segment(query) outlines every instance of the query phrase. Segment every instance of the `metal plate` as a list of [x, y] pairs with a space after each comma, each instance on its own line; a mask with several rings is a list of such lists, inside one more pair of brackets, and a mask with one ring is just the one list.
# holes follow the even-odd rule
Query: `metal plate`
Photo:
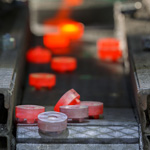
[[36, 126], [28, 126], [18, 125], [17, 130], [17, 142], [20, 143], [66, 143], [99, 143], [106, 144], [110, 143], [112, 144], [123, 143], [130, 144], [137, 143], [139, 142], [138, 127], [136, 126], [121, 126], [123, 127], [117, 126], [100, 126], [102, 127], [96, 126], [86, 126], [82, 127], [78, 126], [68, 126], [66, 131], [59, 136], [47, 136], [43, 134], [39, 133], [38, 127]]
[[42, 144], [17, 144], [17, 148], [15, 149], [20, 150], [47, 150], [51, 149], [55, 150], [53, 149], [62, 150], [75, 150], [79, 149], [86, 150], [90, 150], [92, 149], [97, 150], [101, 149], [102, 150], [117, 150], [115, 149], [120, 150], [139, 150], [139, 145], [137, 144], [126, 144], [128, 145], [120, 144], [48, 144], [50, 145]]

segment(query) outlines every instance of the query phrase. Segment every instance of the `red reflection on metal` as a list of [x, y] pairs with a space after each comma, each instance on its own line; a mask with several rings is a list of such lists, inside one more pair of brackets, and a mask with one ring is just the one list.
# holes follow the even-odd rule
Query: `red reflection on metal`
[[89, 110], [89, 117], [93, 117], [95, 119], [99, 119], [99, 115], [102, 115], [103, 113], [103, 103], [99, 102], [91, 101], [81, 101], [80, 105], [84, 105], [88, 106]]
[[31, 49], [27, 52], [27, 53], [26, 57], [28, 62], [40, 64], [47, 63], [49, 63], [51, 59], [51, 55], [50, 51], [46, 49], [39, 46], [36, 47]]
[[68, 105], [73, 105], [80, 104], [80, 100], [78, 99], [80, 99], [80, 95], [73, 89], [72, 89], [68, 91], [59, 99], [59, 100], [56, 105], [55, 104], [54, 110], [59, 112], [60, 110], [60, 108], [58, 107]]
[[77, 68], [77, 60], [75, 58], [71, 57], [54, 57], [53, 59], [52, 57], [51, 66], [51, 67], [54, 71], [62, 73], [66, 72], [73, 71]]
[[56, 76], [54, 74], [46, 73], [31, 73], [29, 76], [29, 85], [34, 87], [38, 90], [39, 90], [44, 87], [48, 88], [50, 89], [56, 85]]
[[98, 48], [98, 52], [99, 58], [103, 60], [118, 61], [122, 56], [122, 52], [120, 48], [120, 44], [119, 40], [118, 40], [114, 38], [106, 38], [98, 40], [97, 44]]
[[25, 123], [30, 124], [37, 123], [38, 115], [43, 112], [45, 111], [45, 107], [41, 106], [33, 105], [18, 105], [17, 107], [16, 105], [15, 111], [16, 121], [19, 123]]
[[59, 112], [49, 111], [50, 112], [45, 112], [38, 115], [38, 126], [41, 132], [46, 134], [47, 133], [55, 132], [60, 133], [67, 128], [67, 116], [64, 114]]
[[70, 121], [70, 118], [73, 122], [77, 122], [75, 121], [79, 122], [83, 122], [85, 117], [86, 119], [88, 116], [88, 106], [74, 105], [68, 105], [66, 106], [60, 106], [60, 112], [61, 112], [67, 115], [69, 120], [67, 121]]

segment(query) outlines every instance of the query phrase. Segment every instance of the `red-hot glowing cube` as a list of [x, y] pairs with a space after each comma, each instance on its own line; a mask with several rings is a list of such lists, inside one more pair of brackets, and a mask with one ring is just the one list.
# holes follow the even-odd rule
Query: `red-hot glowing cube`
[[120, 44], [119, 40], [118, 40], [114, 38], [106, 38], [98, 40], [97, 44], [98, 50], [98, 55], [100, 59], [105, 60], [114, 61], [118, 61], [122, 56], [122, 52], [120, 48]]
[[59, 72], [61, 73], [74, 71], [77, 67], [77, 60], [75, 58], [71, 57], [54, 57], [53, 59], [52, 57], [51, 66], [51, 67], [54, 71]]
[[51, 59], [51, 55], [50, 51], [46, 49], [39, 46], [36, 47], [31, 49], [27, 52], [27, 53], [26, 57], [28, 62], [39, 64], [49, 63]]
[[56, 85], [56, 76], [54, 74], [46, 73], [31, 73], [29, 76], [29, 85], [34, 87], [38, 90], [39, 90], [44, 87], [44, 88], [48, 88], [50, 89]]
[[16, 121], [19, 123], [26, 123], [28, 124], [37, 123], [38, 117], [39, 114], [45, 111], [45, 107], [41, 106], [33, 105], [18, 105], [17, 107], [16, 105], [15, 111]]

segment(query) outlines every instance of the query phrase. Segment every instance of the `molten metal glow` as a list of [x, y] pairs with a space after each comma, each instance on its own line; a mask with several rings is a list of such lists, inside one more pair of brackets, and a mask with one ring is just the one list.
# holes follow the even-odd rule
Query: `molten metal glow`
[[105, 60], [114, 61], [118, 61], [122, 56], [122, 52], [120, 48], [120, 44], [118, 40], [114, 38], [104, 38], [106, 39], [102, 39], [98, 40], [97, 44], [98, 48], [98, 54], [100, 59]]
[[53, 57], [51, 63], [51, 68], [55, 71], [61, 73], [74, 71], [77, 67], [77, 60], [75, 58], [71, 57]]
[[27, 52], [26, 57], [27, 61], [31, 63], [41, 64], [48, 63], [49, 63], [51, 59], [51, 55], [50, 51], [46, 49], [39, 46], [38, 46], [34, 48], [32, 48]]
[[60, 25], [60, 32], [65, 36], [72, 40], [77, 40], [81, 39], [82, 36], [84, 32], [84, 27], [82, 23], [78, 23], [78, 22], [73, 21], [68, 23], [67, 21], [65, 24], [65, 22]]
[[59, 34], [50, 34], [44, 35], [43, 40], [45, 46], [51, 49], [61, 48], [65, 48], [69, 47], [70, 42], [68, 38], [67, 39], [64, 35], [57, 33]]
[[64, 2], [66, 5], [73, 6], [78, 6], [82, 4], [83, 2], [83, 0], [64, 0]]

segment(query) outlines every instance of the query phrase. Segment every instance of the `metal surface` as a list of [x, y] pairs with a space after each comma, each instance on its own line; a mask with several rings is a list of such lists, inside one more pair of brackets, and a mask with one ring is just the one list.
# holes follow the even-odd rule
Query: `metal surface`
[[115, 149], [120, 150], [139, 150], [139, 145], [137, 144], [126, 144], [128, 145], [122, 144], [51, 144], [47, 145], [43, 144], [17, 144], [17, 150], [34, 150], [32, 149], [37, 150], [47, 150], [51, 149], [64, 150], [75, 150], [79, 149], [86, 150], [90, 150], [92, 149], [97, 150], [101, 149], [102, 150], [117, 150]]
[[[121, 15], [121, 12], [120, 15], [118, 12], [118, 26], [120, 26], [120, 29], [124, 28], [124, 30], [119, 30], [119, 27], [117, 31], [121, 33], [119, 34], [124, 34], [128, 39], [128, 43], [130, 59], [131, 63], [131, 78], [133, 82], [134, 88], [134, 92], [136, 100], [138, 112], [140, 117], [140, 122], [142, 127], [143, 135], [140, 136], [144, 138], [142, 140], [144, 144], [144, 149], [150, 149], [150, 141], [149, 137], [150, 133], [150, 125], [149, 121], [150, 117], [150, 110], [149, 112], [150, 107], [149, 103], [150, 85], [149, 80], [150, 82], [150, 70], [149, 55], [148, 51], [144, 51], [142, 45], [142, 37], [146, 35], [150, 34], [150, 30], [149, 29], [150, 23], [148, 14], [145, 9], [145, 7], [141, 8], [143, 9], [138, 10], [138, 12], [133, 16], [135, 17], [125, 16]], [[122, 18], [119, 18], [119, 14], [121, 17]], [[124, 24], [124, 26], [121, 25]], [[147, 1], [142, 1], [145, 2]], [[142, 147], [142, 142], [141, 145]]]
[[[37, 126], [28, 126], [18, 125], [17, 130], [17, 142], [20, 143], [66, 143], [73, 143], [80, 144], [87, 143], [111, 144], [119, 144], [117, 143], [124, 144], [122, 143], [131, 144], [135, 144], [139, 142], [139, 140], [138, 127], [136, 126], [105, 126], [107, 127], [103, 126], [99, 127], [100, 126], [68, 126], [66, 131], [59, 136], [47, 136], [43, 134], [40, 134], [39, 129]], [[67, 137], [66, 135], [67, 133]]]
[[[3, 20], [3, 23], [0, 25], [2, 29], [0, 34], [2, 34], [6, 32], [8, 33], [8, 32], [16, 38], [16, 47], [10, 50], [4, 50], [6, 51], [1, 50], [0, 57], [0, 94], [4, 96], [4, 105], [0, 108], [1, 110], [5, 107], [6, 112], [5, 114], [1, 114], [3, 112], [1, 111], [0, 111], [0, 115], [3, 115], [6, 117], [6, 122], [0, 122], [0, 137], [4, 139], [6, 138], [6, 143], [7, 143], [4, 148], [8, 149], [12, 149], [15, 143], [12, 139], [13, 139], [12, 130], [13, 126], [12, 124], [13, 118], [14, 106], [20, 98], [21, 96], [21, 85], [23, 76], [22, 75], [23, 71], [22, 71], [24, 64], [24, 57], [23, 57], [25, 49], [21, 47], [26, 44], [24, 39], [26, 27], [26, 10], [23, 8], [21, 12], [19, 8], [18, 11], [20, 11], [19, 15], [17, 15], [17, 10], [12, 10], [11, 15]], [[24, 15], [24, 18], [22, 18], [22, 15]], [[1, 139], [0, 141], [0, 147], [1, 145]], [[11, 19], [12, 21], [10, 25], [10, 23]], [[24, 19], [23, 20], [23, 21], [20, 20]]]

